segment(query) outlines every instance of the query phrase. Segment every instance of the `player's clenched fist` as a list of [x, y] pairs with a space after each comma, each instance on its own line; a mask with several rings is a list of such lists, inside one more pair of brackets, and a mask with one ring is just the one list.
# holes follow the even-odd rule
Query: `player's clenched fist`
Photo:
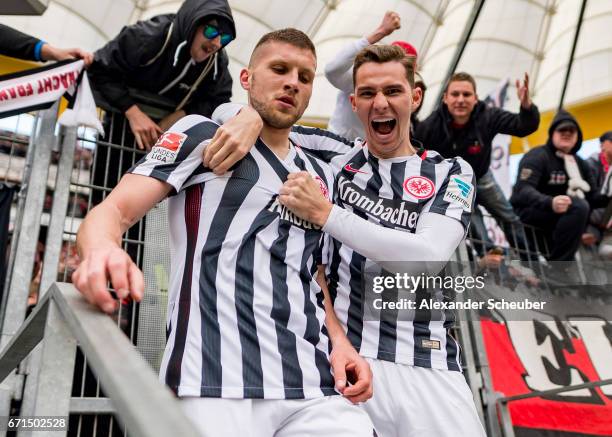
[[319, 226], [323, 226], [327, 219], [332, 208], [332, 204], [324, 194], [327, 190], [327, 188], [322, 181], [314, 179], [308, 172], [302, 171], [303, 172], [290, 173], [287, 180], [280, 189], [279, 202], [288, 208], [295, 214], [301, 218]]
[[73, 283], [90, 303], [99, 307], [105, 312], [110, 314], [116, 310], [117, 302], [111, 295], [107, 286], [108, 280], [120, 299], [130, 297], [137, 301], [141, 301], [144, 291], [144, 279], [142, 273], [124, 250], [115, 246], [110, 246], [102, 249], [90, 249], [72, 276]]
[[380, 25], [381, 30], [385, 33], [385, 36], [390, 35], [394, 31], [401, 27], [401, 20], [399, 14], [393, 11], [387, 11], [384, 16], [382, 21]]
[[370, 34], [367, 37], [368, 43], [373, 44], [378, 43], [382, 39], [388, 36], [401, 27], [401, 20], [399, 14], [393, 11], [387, 11], [378, 27]]

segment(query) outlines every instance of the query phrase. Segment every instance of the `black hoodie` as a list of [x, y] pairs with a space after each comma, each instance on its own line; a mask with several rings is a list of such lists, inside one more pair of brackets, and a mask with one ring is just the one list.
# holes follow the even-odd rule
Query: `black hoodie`
[[[112, 107], [124, 112], [136, 102], [128, 91], [128, 87], [158, 94], [184, 72], [187, 64], [191, 60], [190, 49], [196, 28], [205, 17], [212, 16], [221, 17], [225, 27], [236, 35], [233, 19], [227, 0], [186, 0], [175, 14], [160, 15], [123, 28], [117, 37], [95, 52], [94, 62], [88, 70], [94, 90]], [[189, 114], [194, 113], [209, 116], [218, 105], [229, 101], [231, 96], [232, 80], [228, 70], [228, 57], [223, 49], [200, 63], [190, 66], [185, 75], [165, 92], [161, 96], [173, 107], [167, 108], [174, 112], [194, 86], [205, 68], [209, 69], [182, 108]], [[103, 106], [105, 102], [97, 102]]]
[[[566, 195], [567, 191], [569, 178], [565, 170], [564, 158], [557, 154], [557, 150], [552, 142], [552, 136], [554, 131], [560, 123], [570, 121], [574, 123], [578, 131], [577, 143], [570, 153], [575, 155], [582, 146], [583, 135], [580, 127], [575, 118], [568, 111], [560, 110], [553, 119], [548, 131], [548, 139], [546, 144], [535, 148], [526, 153], [519, 163], [517, 180], [514, 186], [510, 201], [519, 214], [522, 209], [534, 208], [546, 211], [552, 211], [552, 198], [559, 195]], [[575, 157], [582, 177], [591, 186], [591, 192], [585, 193], [588, 200], [594, 207], [604, 201], [596, 192], [597, 184], [589, 167], [585, 161], [578, 156]]]
[[534, 103], [528, 110], [521, 107], [519, 114], [512, 113], [502, 109], [488, 106], [482, 101], [478, 101], [471, 114], [468, 122], [462, 129], [453, 129], [452, 124], [452, 117], [448, 110], [447, 105], [443, 103], [428, 117], [419, 123], [415, 130], [415, 138], [423, 144], [425, 148], [431, 149], [436, 151], [446, 158], [459, 156], [466, 160], [473, 168], [477, 180], [488, 171], [491, 163], [492, 140], [499, 133], [513, 135], [521, 137], [528, 135], [536, 131], [539, 125], [539, 111]]

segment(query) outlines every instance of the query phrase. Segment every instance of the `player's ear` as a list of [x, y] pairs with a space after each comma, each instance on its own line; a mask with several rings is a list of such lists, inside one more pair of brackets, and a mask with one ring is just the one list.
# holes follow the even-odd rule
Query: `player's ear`
[[250, 75], [251, 77], [249, 70], [245, 68], [241, 70], [240, 75], [240, 83], [243, 89], [247, 90], [247, 92], [250, 88]]
[[412, 108], [417, 108], [420, 106], [423, 96], [422, 89], [419, 87], [414, 87], [412, 90]]
[[353, 112], [355, 112], [357, 111], [355, 99], [355, 94], [353, 93], [352, 92], [349, 96], [349, 97], [351, 104]]

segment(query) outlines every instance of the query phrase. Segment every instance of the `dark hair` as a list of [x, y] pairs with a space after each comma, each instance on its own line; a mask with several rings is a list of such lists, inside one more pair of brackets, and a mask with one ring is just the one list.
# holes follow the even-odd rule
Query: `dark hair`
[[403, 49], [397, 46], [389, 45], [370, 45], [363, 49], [356, 55], [353, 66], [353, 84], [355, 87], [356, 79], [356, 75], [359, 68], [364, 64], [370, 62], [378, 63], [380, 64], [390, 62], [398, 62], [404, 66], [406, 73], [406, 77], [411, 87], [414, 88], [415, 80], [414, 81], [415, 63], [416, 57], [406, 55]]
[[469, 74], [465, 72], [457, 72], [452, 75], [448, 81], [445, 87], [445, 92], [447, 92], [449, 87], [450, 83], [460, 81], [466, 81], [471, 83], [473, 87], [474, 91], [475, 94], [476, 92], [476, 83], [473, 77]]
[[605, 141], [612, 141], [612, 131], [608, 131], [603, 134], [602, 134], [600, 138], [600, 142], [602, 143]]
[[254, 55], [259, 48], [269, 42], [280, 42], [292, 45], [298, 48], [311, 51], [316, 59], [316, 49], [310, 38], [303, 32], [294, 28], [287, 28], [283, 29], [277, 30], [265, 34], [260, 39], [253, 50], [249, 63], [250, 64], [253, 59]]

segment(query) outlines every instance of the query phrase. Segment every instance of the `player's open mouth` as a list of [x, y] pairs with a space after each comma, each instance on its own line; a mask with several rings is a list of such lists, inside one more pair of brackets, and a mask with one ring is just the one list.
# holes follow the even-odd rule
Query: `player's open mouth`
[[395, 127], [397, 123], [396, 119], [390, 118], [379, 118], [371, 121], [371, 125], [373, 130], [377, 133], [382, 135], [386, 135], [391, 133]]

